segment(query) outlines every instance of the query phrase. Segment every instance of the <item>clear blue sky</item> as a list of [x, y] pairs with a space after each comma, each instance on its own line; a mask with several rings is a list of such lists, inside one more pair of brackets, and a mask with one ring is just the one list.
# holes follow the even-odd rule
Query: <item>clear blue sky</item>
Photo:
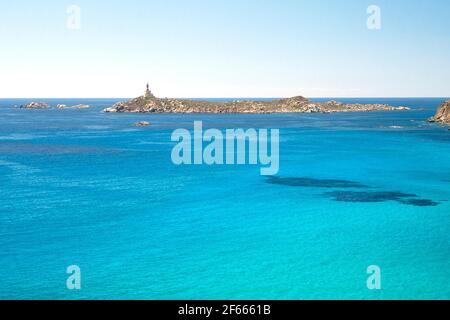
[[[450, 96], [450, 1], [446, 0], [269, 0], [130, 0], [126, 1], [86, 0], [59, 1], [54, 0], [0, 0], [0, 97], [131, 97], [141, 95], [147, 80], [158, 97], [275, 97], [301, 95], [312, 97], [335, 97]], [[381, 30], [368, 30], [366, 8], [373, 3], [381, 8]], [[80, 30], [67, 29], [67, 7], [74, 4], [81, 8]]]

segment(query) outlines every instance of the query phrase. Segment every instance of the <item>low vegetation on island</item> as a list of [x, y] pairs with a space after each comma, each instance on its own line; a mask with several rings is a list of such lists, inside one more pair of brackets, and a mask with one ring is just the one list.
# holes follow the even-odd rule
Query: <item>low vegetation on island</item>
[[347, 104], [334, 101], [329, 101], [323, 103], [313, 102], [301, 96], [289, 98], [268, 101], [238, 100], [226, 102], [216, 102], [204, 100], [173, 99], [169, 98], [158, 98], [153, 95], [147, 84], [147, 89], [144, 95], [126, 102], [118, 102], [111, 107], [104, 109], [104, 112], [115, 113], [129, 112], [136, 113], [214, 113], [218, 114], [223, 113], [248, 113], [259, 114], [282, 113], [321, 113], [344, 112], [357, 112], [387, 110], [409, 110], [409, 107], [396, 107], [384, 104]]

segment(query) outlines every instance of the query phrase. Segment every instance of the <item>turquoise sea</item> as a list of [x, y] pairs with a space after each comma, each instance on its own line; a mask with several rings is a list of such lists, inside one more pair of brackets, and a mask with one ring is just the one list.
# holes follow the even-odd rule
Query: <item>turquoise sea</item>
[[[450, 132], [444, 127], [424, 122], [446, 98], [408, 99], [335, 99], [346, 102], [379, 102], [412, 107], [412, 111], [324, 114], [241, 115], [106, 114], [99, 111], [121, 99], [52, 99], [50, 103], [88, 103], [95, 107], [89, 110], [24, 110], [14, 106], [37, 99], [0, 99], [0, 299], [431, 299], [450, 299]], [[171, 161], [171, 132], [178, 128], [192, 129], [194, 120], [201, 120], [206, 128], [280, 128], [280, 172], [276, 178], [260, 176], [259, 166], [174, 166]], [[77, 264], [81, 269], [82, 290], [72, 291], [66, 288], [66, 267]], [[381, 266], [382, 290], [368, 291], [366, 269], [371, 265]], [[140, 128], [131, 126], [136, 121], [150, 121], [153, 126]]]

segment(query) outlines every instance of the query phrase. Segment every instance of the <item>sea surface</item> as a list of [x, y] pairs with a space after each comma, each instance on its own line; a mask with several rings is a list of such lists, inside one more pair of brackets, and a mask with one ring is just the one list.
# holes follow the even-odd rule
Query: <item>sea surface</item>
[[[0, 99], [0, 299], [433, 299], [450, 299], [450, 132], [445, 127], [425, 122], [446, 98], [377, 99], [335, 99], [344, 102], [377, 102], [413, 107], [411, 111], [322, 114], [235, 115], [105, 114], [100, 110], [121, 99], [38, 99], [56, 104], [90, 103], [94, 108], [87, 110], [24, 110], [16, 106], [35, 99]], [[260, 176], [260, 166], [175, 166], [171, 160], [171, 132], [178, 128], [192, 129], [194, 120], [202, 120], [205, 128], [280, 128], [280, 173], [272, 178]], [[75, 264], [81, 268], [81, 290], [68, 290], [66, 268]], [[367, 268], [373, 264], [381, 268], [382, 290], [369, 290]], [[150, 121], [152, 126], [139, 128], [131, 126], [136, 121]]]

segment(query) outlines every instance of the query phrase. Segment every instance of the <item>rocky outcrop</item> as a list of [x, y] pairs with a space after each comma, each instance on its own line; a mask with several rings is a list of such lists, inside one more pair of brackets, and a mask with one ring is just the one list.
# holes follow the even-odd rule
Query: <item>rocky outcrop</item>
[[322, 103], [315, 103], [301, 96], [283, 99], [268, 101], [258, 101], [240, 100], [228, 102], [216, 102], [201, 100], [170, 99], [168, 98], [160, 99], [147, 92], [144, 96], [139, 97], [126, 102], [119, 102], [109, 108], [104, 109], [104, 112], [124, 112], [147, 113], [253, 113], [258, 114], [281, 113], [320, 113], [343, 112], [373, 111], [382, 110], [410, 110], [406, 107], [395, 107], [383, 104], [345, 104], [334, 101]]
[[63, 104], [59, 104], [55, 107], [58, 109], [87, 109], [92, 107], [90, 106], [85, 104], [81, 104], [73, 106], [68, 106]]
[[29, 109], [46, 109], [51, 107], [46, 103], [40, 102], [33, 102], [20, 106], [20, 108]]
[[429, 122], [435, 122], [439, 123], [446, 124], [450, 125], [450, 100], [448, 100], [441, 105], [437, 111], [436, 115], [433, 118], [429, 119]]

